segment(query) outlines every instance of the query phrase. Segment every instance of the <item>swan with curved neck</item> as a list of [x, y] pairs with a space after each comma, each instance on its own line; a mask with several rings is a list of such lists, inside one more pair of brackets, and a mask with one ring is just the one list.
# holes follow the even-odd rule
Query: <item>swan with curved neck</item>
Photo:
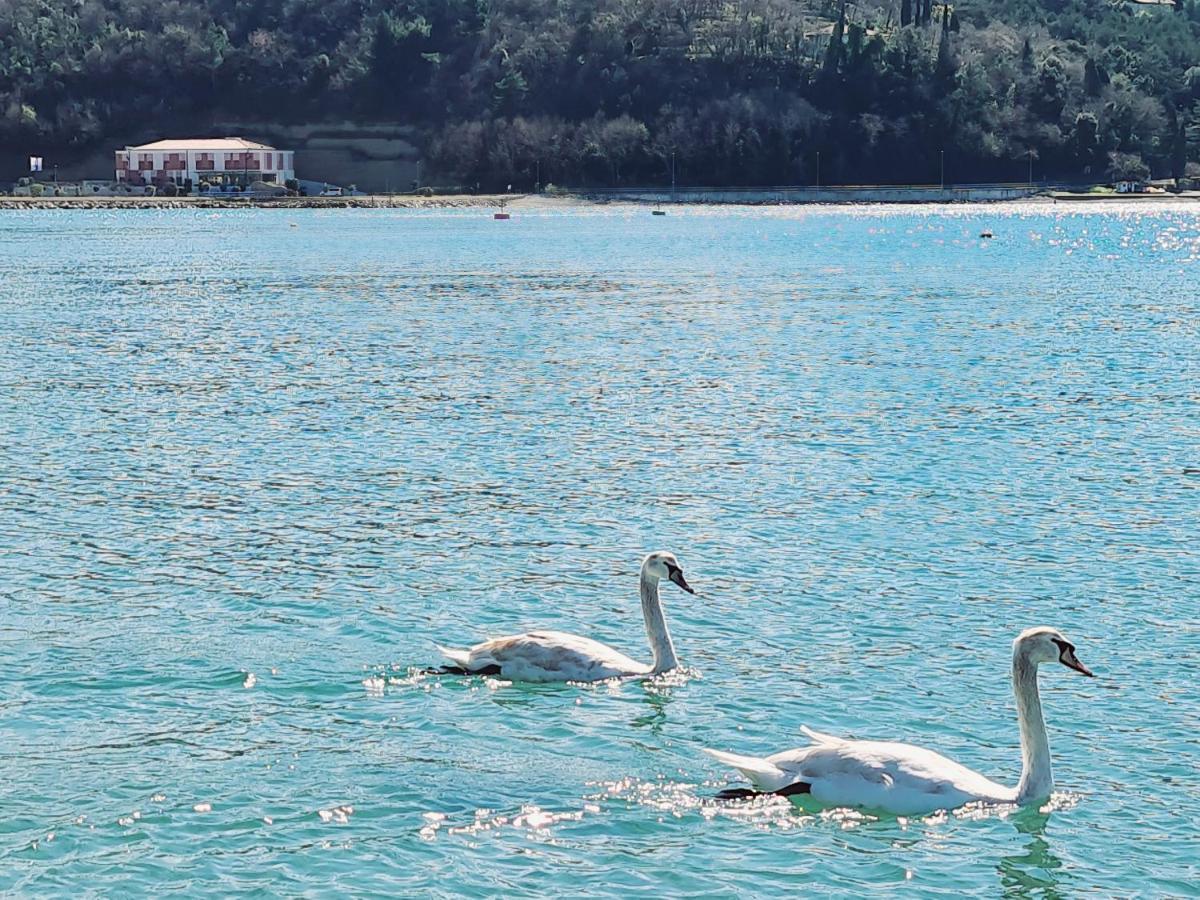
[[677, 668], [678, 662], [665, 618], [659, 592], [660, 581], [667, 580], [689, 593], [695, 593], [686, 580], [675, 555], [664, 551], [649, 554], [642, 563], [639, 580], [642, 611], [653, 658], [649, 665], [638, 662], [606, 645], [588, 638], [556, 631], [536, 631], [491, 639], [467, 649], [437, 648], [451, 663], [439, 671], [449, 674], [494, 674], [509, 680], [536, 682], [572, 681], [595, 681], [618, 677], [655, 675]]
[[1046, 800], [1053, 789], [1049, 744], [1043, 718], [1037, 679], [1038, 665], [1056, 661], [1088, 677], [1094, 675], [1076, 657], [1075, 647], [1058, 631], [1045, 627], [1027, 629], [1014, 641], [1012, 671], [1022, 748], [1022, 773], [1016, 788], [1004, 786], [931, 750], [896, 742], [846, 740], [802, 728], [814, 744], [759, 759], [710, 749], [704, 752], [746, 774], [755, 788], [722, 792], [728, 798], [773, 794], [788, 796], [807, 794], [823, 805], [877, 810], [897, 815], [914, 815], [955, 808], [976, 801], [1025, 805]]

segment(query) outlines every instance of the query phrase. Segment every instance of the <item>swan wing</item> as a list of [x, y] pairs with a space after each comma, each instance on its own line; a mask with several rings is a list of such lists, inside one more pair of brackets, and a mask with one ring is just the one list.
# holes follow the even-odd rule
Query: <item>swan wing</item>
[[455, 666], [470, 670], [471, 666], [471, 650], [449, 648], [434, 644], [439, 653]]
[[829, 744], [834, 745], [847, 743], [846, 739], [819, 732], [806, 726], [801, 726], [800, 731], [812, 740], [816, 744]]
[[647, 674], [651, 669], [606, 645], [588, 638], [555, 631], [536, 631], [489, 640], [471, 648], [467, 669], [473, 672], [495, 666], [502, 677], [514, 680], [538, 682], [563, 681], [596, 681], [614, 677]]
[[925, 813], [941, 809], [953, 809], [976, 800], [1010, 802], [1016, 793], [935, 752], [903, 743], [835, 739], [798, 750], [788, 751], [767, 758], [768, 762], [791, 774], [794, 782], [802, 781], [810, 785], [812, 798], [826, 805], [876, 809], [900, 815]]
[[702, 751], [724, 764], [741, 772], [754, 786], [757, 791], [768, 792], [780, 790], [793, 782], [792, 773], [784, 770], [768, 759], [742, 755], [706, 748]]

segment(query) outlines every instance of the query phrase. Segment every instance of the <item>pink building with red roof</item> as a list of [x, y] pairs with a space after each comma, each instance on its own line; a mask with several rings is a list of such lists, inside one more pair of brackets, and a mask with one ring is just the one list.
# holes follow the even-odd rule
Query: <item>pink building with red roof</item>
[[116, 151], [116, 180], [130, 183], [162, 185], [171, 182], [182, 186], [189, 178], [196, 187], [203, 181], [247, 185], [255, 181], [281, 184], [295, 177], [293, 153], [237, 137], [157, 141]]

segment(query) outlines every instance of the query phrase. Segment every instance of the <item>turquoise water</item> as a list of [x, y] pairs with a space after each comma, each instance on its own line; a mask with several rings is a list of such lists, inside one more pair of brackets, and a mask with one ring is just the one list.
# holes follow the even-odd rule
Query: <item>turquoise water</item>
[[[521, 209], [505, 224], [483, 211], [172, 211], [0, 213], [0, 760], [0, 892], [28, 895], [377, 894], [420, 897], [856, 894], [876, 887], [950, 896], [1196, 896], [1200, 879], [1200, 550], [1200, 206], [1101, 210], [1032, 206], [829, 210]], [[767, 753], [803, 743], [799, 727], [927, 744], [1008, 783], [1021, 765], [1008, 673], [1011, 638], [1034, 623], [1061, 627], [1097, 680], [1056, 668], [1041, 676], [1058, 789], [1047, 809], [885, 820], [774, 803], [718, 804], [711, 796], [734, 778], [700, 747]], [[583, 632], [648, 660], [635, 589], [640, 556], [659, 547], [675, 551], [699, 597], [663, 589], [684, 673], [648, 685], [527, 687], [413, 674], [436, 659], [433, 642], [457, 644], [534, 625]]]

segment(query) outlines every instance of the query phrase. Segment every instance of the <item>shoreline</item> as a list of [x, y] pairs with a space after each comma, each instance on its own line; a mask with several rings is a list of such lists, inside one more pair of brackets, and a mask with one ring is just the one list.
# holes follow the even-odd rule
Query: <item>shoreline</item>
[[1200, 201], [1200, 191], [1184, 191], [1180, 193], [1121, 193], [1103, 194], [1060, 192], [1054, 192], [1047, 198], [1057, 202], [1127, 202], [1170, 201], [1191, 202]]
[[25, 209], [228, 209], [251, 208], [306, 209], [378, 208], [409, 209], [436, 208], [475, 208], [498, 207], [525, 199], [528, 195], [511, 194], [507, 195], [448, 195], [440, 196], [386, 195], [369, 195], [342, 197], [291, 197], [267, 198], [138, 196], [134, 197], [99, 196], [71, 197], [22, 197], [0, 196], [0, 210]]
[[615, 206], [648, 207], [772, 207], [836, 206], [849, 207], [934, 205], [950, 207], [980, 205], [998, 206], [1053, 205], [1062, 202], [1072, 205], [1145, 203], [1150, 202], [1184, 205], [1200, 202], [1200, 192], [1191, 191], [1180, 194], [1070, 194], [1059, 192], [987, 200], [914, 198], [817, 200], [739, 199], [721, 200], [692, 198], [661, 201], [638, 197], [598, 196], [585, 193], [548, 195], [540, 194], [437, 195], [431, 197], [407, 195], [365, 195], [350, 197], [294, 197], [272, 198], [192, 197], [22, 197], [0, 196], [0, 210], [244, 209], [406, 209], [410, 210], [455, 209], [487, 209], [543, 207]]

